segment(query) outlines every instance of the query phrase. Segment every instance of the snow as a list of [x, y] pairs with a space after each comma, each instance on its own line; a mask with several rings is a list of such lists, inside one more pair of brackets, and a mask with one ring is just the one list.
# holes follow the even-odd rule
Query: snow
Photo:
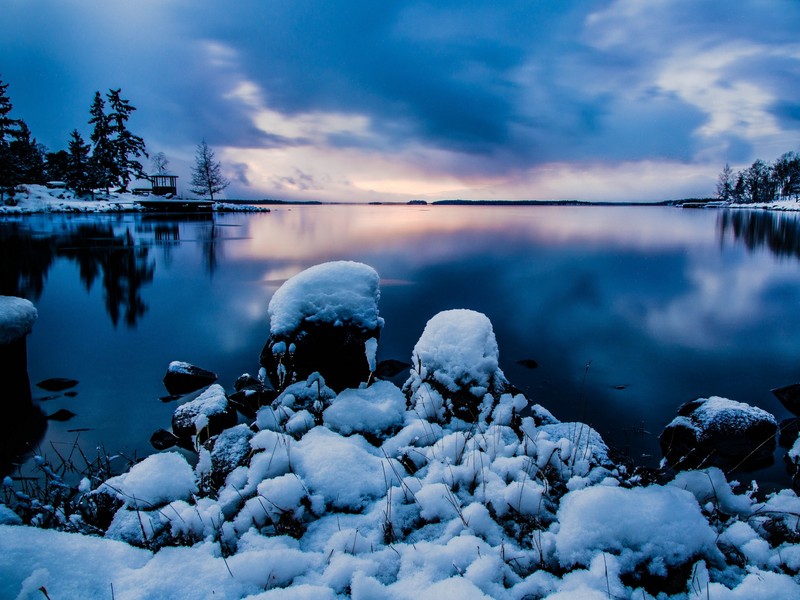
[[562, 499], [558, 513], [560, 526], [555, 538], [558, 559], [562, 566], [589, 565], [598, 551], [618, 554], [624, 572], [632, 571], [643, 562], [651, 573], [665, 573], [665, 568], [685, 562], [687, 557], [704, 556], [715, 558], [721, 554], [715, 545], [716, 535], [701, 513], [701, 509], [691, 494], [678, 488], [655, 486], [627, 489], [616, 487], [597, 486], [568, 493]]
[[38, 315], [37, 310], [31, 302], [25, 299], [11, 296], [0, 296], [0, 345], [6, 345], [16, 341], [30, 333]]
[[379, 381], [365, 389], [347, 389], [340, 393], [333, 402], [323, 413], [324, 423], [331, 429], [345, 435], [353, 433], [380, 433], [402, 425], [405, 413], [406, 401], [402, 391], [389, 381]]
[[335, 261], [310, 267], [286, 281], [274, 294], [269, 304], [270, 330], [273, 335], [284, 335], [295, 331], [303, 321], [342, 324], [347, 323], [371, 331], [383, 327], [383, 319], [378, 316], [379, 278], [376, 270], [364, 264], [350, 261]]
[[[54, 212], [62, 213], [67, 212], [96, 213], [119, 212], [138, 212], [144, 210], [137, 202], [144, 198], [128, 192], [111, 192], [107, 198], [105, 190], [98, 191], [93, 200], [89, 195], [79, 196], [71, 190], [61, 188], [51, 189], [45, 186], [36, 184], [26, 184], [14, 196], [15, 206], [0, 206], [0, 215], [11, 215]], [[270, 208], [262, 206], [235, 203], [214, 202], [211, 210], [223, 212], [270, 212]], [[147, 201], [155, 197], [145, 197]]]
[[[740, 493], [718, 468], [683, 472], [664, 485], [643, 485], [612, 461], [601, 435], [584, 423], [560, 423], [548, 410], [530, 403], [522, 393], [508, 393], [490, 321], [478, 312], [454, 309], [431, 318], [414, 350], [414, 368], [403, 390], [384, 380], [335, 394], [317, 373], [288, 387], [273, 403], [259, 410], [253, 423], [233, 425], [202, 443], [195, 468], [177, 451], [157, 453], [99, 485], [85, 478], [75, 490], [81, 509], [68, 516], [51, 508], [55, 531], [20, 525], [28, 510], [48, 510], [15, 493], [13, 482], [4, 480], [0, 517], [0, 597], [16, 598], [71, 597], [158, 598], [345, 598], [366, 599], [471, 598], [639, 598], [677, 600], [700, 597], [735, 599], [800, 597], [800, 497], [787, 489], [756, 499], [755, 487]], [[304, 285], [302, 277], [296, 287], [338, 305], [331, 318], [379, 326], [378, 312], [363, 311], [377, 302], [377, 274], [354, 263], [323, 264], [323, 280], [338, 274], [356, 278], [357, 300]], [[466, 391], [483, 404], [475, 421], [442, 418], [454, 394]], [[194, 404], [204, 408], [186, 416], [197, 426], [225, 401], [224, 389], [216, 384], [179, 409]], [[298, 318], [310, 305], [291, 295], [276, 302], [279, 323]], [[112, 503], [102, 537], [91, 520], [92, 507], [105, 506]], [[724, 411], [729, 405], [714, 402], [711, 407]], [[328, 309], [313, 305], [313, 315]]]
[[775, 417], [762, 409], [729, 399], [716, 396], [701, 400], [702, 403], [692, 412], [692, 418], [700, 424], [704, 430], [712, 427], [734, 431], [745, 429], [753, 424], [767, 421], [777, 425]]
[[174, 421], [179, 424], [194, 423], [195, 431], [199, 432], [207, 427], [209, 417], [224, 413], [228, 408], [228, 401], [223, 387], [218, 384], [212, 384], [200, 395], [196, 398], [179, 406], [175, 411], [174, 416]]
[[450, 392], [457, 392], [461, 387], [474, 390], [475, 395], [480, 395], [489, 389], [495, 379], [505, 380], [499, 368], [499, 352], [491, 322], [484, 314], [464, 308], [440, 312], [429, 320], [413, 351], [412, 358], [413, 373], [423, 380], [430, 376]]
[[108, 480], [99, 488], [99, 492], [109, 493], [117, 497], [132, 508], [144, 508], [162, 505], [177, 499], [185, 499], [197, 491], [192, 468], [183, 456], [175, 452], [167, 452], [151, 455], [135, 465], [127, 472]]

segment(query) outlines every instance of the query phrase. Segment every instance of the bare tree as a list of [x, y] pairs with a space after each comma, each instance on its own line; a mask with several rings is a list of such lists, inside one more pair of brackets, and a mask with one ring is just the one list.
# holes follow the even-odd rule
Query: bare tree
[[160, 175], [164, 175], [168, 174], [168, 168], [169, 162], [166, 156], [163, 152], [159, 152], [151, 157], [151, 162], [154, 173], [152, 174]]
[[214, 200], [214, 194], [219, 192], [226, 188], [230, 182], [222, 175], [220, 162], [216, 161], [214, 152], [206, 143], [204, 139], [197, 147], [196, 156], [196, 163], [192, 170], [191, 191], [196, 194], [209, 195], [212, 201]]

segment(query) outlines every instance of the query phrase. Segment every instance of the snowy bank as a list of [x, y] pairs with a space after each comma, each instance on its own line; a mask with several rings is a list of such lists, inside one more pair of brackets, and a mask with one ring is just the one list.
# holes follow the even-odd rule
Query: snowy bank
[[[177, 451], [152, 455], [116, 477], [80, 482], [68, 503], [26, 500], [8, 479], [4, 484], [5, 504], [0, 511], [0, 597], [36, 598], [43, 588], [50, 597], [176, 598], [502, 598], [786, 599], [800, 597], [800, 498], [789, 489], [758, 499], [755, 488], [740, 490], [716, 467], [667, 475], [655, 484], [611, 461], [601, 435], [583, 423], [563, 423], [510, 386], [498, 366], [499, 351], [489, 319], [478, 312], [457, 310], [433, 315], [412, 352], [413, 366], [404, 387], [373, 379], [372, 372], [357, 386], [335, 391], [320, 373], [285, 381], [267, 395], [265, 376], [239, 378], [267, 403], [255, 407], [255, 416], [210, 437], [193, 436], [198, 458], [194, 467]], [[332, 263], [289, 281], [271, 309], [279, 333], [324, 316], [325, 322], [379, 326], [377, 280], [367, 265]], [[227, 396], [223, 387], [213, 384], [201, 404], [223, 407]], [[175, 411], [199, 415], [190, 399]], [[59, 491], [70, 486], [53, 473], [51, 481]], [[47, 525], [54, 530], [36, 529], [20, 522]], [[196, 433], [206, 425], [192, 417]]]
[[[52, 189], [42, 185], [29, 184], [22, 187], [13, 198], [14, 205], [0, 205], [0, 216], [39, 213], [100, 213], [123, 212], [140, 212], [146, 210], [137, 202], [144, 197], [130, 193], [111, 192], [107, 197], [105, 191], [97, 192], [94, 200], [88, 195], [78, 195], [71, 190], [60, 188]], [[211, 209], [218, 212], [270, 212], [270, 208], [262, 206], [225, 202], [215, 202]]]

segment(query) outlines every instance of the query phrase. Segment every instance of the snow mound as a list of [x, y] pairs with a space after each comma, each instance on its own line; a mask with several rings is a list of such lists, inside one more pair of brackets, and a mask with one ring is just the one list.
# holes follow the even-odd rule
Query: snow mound
[[389, 381], [378, 381], [368, 388], [360, 389], [347, 389], [340, 393], [333, 402], [323, 413], [324, 424], [331, 429], [345, 435], [356, 433], [380, 433], [402, 425], [406, 406], [405, 397], [400, 389]]
[[136, 464], [127, 472], [106, 481], [98, 490], [115, 496], [132, 508], [150, 508], [180, 499], [186, 499], [198, 491], [192, 468], [183, 456], [175, 452], [167, 452], [153, 455]]
[[624, 571], [631, 571], [644, 562], [651, 573], [664, 575], [666, 567], [687, 563], [700, 556], [715, 557], [720, 555], [715, 545], [716, 534], [705, 519], [693, 495], [678, 488], [655, 486], [629, 489], [614, 487], [597, 486], [568, 493], [562, 498], [558, 514], [560, 527], [555, 537], [556, 551], [562, 566], [589, 565], [596, 553], [605, 552], [619, 555]]
[[387, 493], [389, 487], [398, 483], [395, 473], [403, 471], [396, 461], [377, 456], [378, 451], [359, 436], [344, 437], [323, 427], [317, 427], [307, 433], [292, 451], [293, 466], [296, 472], [306, 483], [311, 491], [322, 495], [327, 503], [339, 508], [354, 509], [362, 509], [366, 503]]
[[11, 296], [0, 296], [0, 345], [7, 345], [29, 334], [38, 315], [37, 310], [31, 302], [25, 299]]
[[712, 396], [700, 404], [692, 413], [693, 419], [699, 423], [705, 430], [713, 428], [731, 430], [742, 430], [754, 424], [767, 421], [777, 425], [775, 417], [762, 409], [740, 402], [716, 396]]
[[439, 313], [429, 320], [412, 353], [412, 364], [418, 375], [423, 379], [429, 376], [449, 391], [456, 392], [463, 388], [488, 390], [498, 377], [504, 379], [499, 367], [499, 352], [491, 322], [483, 313], [465, 309], [456, 309]]
[[364, 264], [350, 261], [336, 261], [310, 267], [286, 281], [274, 294], [269, 304], [270, 326], [271, 333], [277, 336], [295, 331], [303, 321], [315, 322], [348, 323], [369, 331], [383, 326], [383, 319], [378, 315], [379, 277], [374, 269]]

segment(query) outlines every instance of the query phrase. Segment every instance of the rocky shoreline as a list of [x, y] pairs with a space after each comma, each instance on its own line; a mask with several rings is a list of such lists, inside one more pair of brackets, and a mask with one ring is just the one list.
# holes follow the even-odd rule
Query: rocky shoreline
[[[682, 406], [661, 437], [667, 462], [681, 469], [641, 470], [617, 462], [599, 434], [585, 423], [563, 423], [517, 390], [499, 368], [499, 351], [490, 320], [473, 310], [448, 310], [432, 316], [414, 348], [403, 387], [377, 377], [376, 351], [384, 321], [379, 314], [379, 277], [370, 266], [337, 261], [310, 268], [287, 281], [270, 301], [270, 335], [261, 354], [259, 373], [241, 375], [230, 396], [212, 373], [180, 362], [171, 363], [164, 381], [176, 394], [190, 393], [174, 412], [172, 431], [162, 430], [153, 443], [163, 450], [113, 477], [80, 482], [70, 501], [58, 506], [37, 505], [9, 492], [0, 510], [0, 524], [3, 553], [36, 562], [24, 545], [28, 523], [71, 532], [67, 547], [90, 533], [143, 549], [147, 565], [159, 564], [168, 554], [178, 559], [158, 592], [188, 583], [195, 572], [225, 563], [231, 577], [208, 583], [221, 598], [304, 597], [416, 598], [432, 593], [474, 598], [669, 597], [791, 598], [800, 592], [800, 498], [790, 489], [765, 495], [727, 480], [721, 468], [759, 456], [764, 446], [775, 441], [777, 422], [765, 411], [722, 398], [700, 399]], [[9, 573], [9, 563], [0, 562], [0, 574], [18, 583], [31, 573]], [[120, 558], [120, 568], [144, 570]], [[67, 585], [50, 578], [47, 590]], [[196, 453], [196, 466], [187, 461], [186, 451]]]

